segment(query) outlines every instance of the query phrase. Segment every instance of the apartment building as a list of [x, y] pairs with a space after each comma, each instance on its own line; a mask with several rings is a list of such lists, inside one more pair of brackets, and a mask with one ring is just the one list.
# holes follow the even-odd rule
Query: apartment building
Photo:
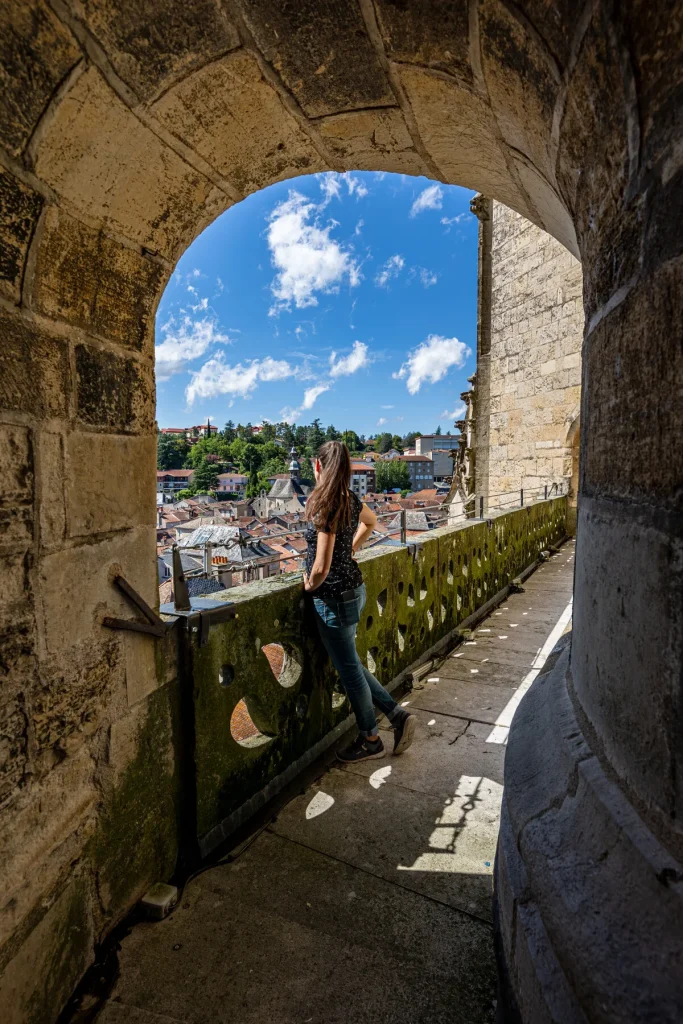
[[224, 494], [231, 493], [244, 498], [249, 478], [247, 475], [236, 473], [227, 472], [218, 475], [217, 481], [216, 492]]
[[398, 456], [399, 460], [407, 463], [410, 479], [410, 489], [413, 491], [419, 491], [433, 487], [434, 475], [434, 464], [433, 460], [425, 455], [414, 454], [416, 455], [404, 455]]
[[452, 477], [453, 469], [453, 461], [449, 453], [458, 447], [459, 435], [447, 434], [429, 434], [415, 438], [415, 455], [424, 455], [432, 459], [434, 466], [434, 480], [440, 480], [446, 477]]
[[375, 468], [373, 463], [359, 460], [351, 460], [351, 478], [350, 482], [351, 490], [364, 500], [366, 493], [374, 491], [375, 486]]
[[194, 473], [193, 469], [177, 469], [173, 470], [165, 470], [157, 471], [157, 494], [161, 494], [172, 497], [179, 491], [189, 487]]

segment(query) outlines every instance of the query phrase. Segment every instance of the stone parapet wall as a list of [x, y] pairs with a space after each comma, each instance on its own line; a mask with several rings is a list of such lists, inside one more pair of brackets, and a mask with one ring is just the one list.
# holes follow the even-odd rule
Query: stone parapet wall
[[[215, 840], [209, 836], [224, 821], [340, 724], [349, 714], [348, 701], [335, 688], [336, 676], [317, 639], [312, 607], [304, 600], [299, 577], [282, 577], [245, 586], [228, 595], [240, 610], [237, 619], [212, 627], [208, 646], [200, 647], [197, 635], [191, 632], [189, 661], [194, 702], [195, 767], [197, 783], [197, 834], [207, 852]], [[359, 559], [368, 595], [358, 630], [358, 648], [365, 665], [386, 685], [399, 678], [412, 664], [502, 590], [548, 546], [559, 542], [566, 535], [566, 499], [553, 499], [497, 516], [489, 521], [435, 530], [416, 538], [409, 548], [388, 548], [382, 544]], [[241, 726], [244, 702], [262, 738], [236, 741], [233, 716], [237, 708]], [[279, 645], [285, 654], [275, 662], [270, 645]], [[270, 669], [274, 661], [279, 678]]]
[[[564, 494], [571, 490], [574, 469], [577, 462], [583, 328], [582, 277], [580, 263], [554, 238], [501, 203], [489, 203], [492, 218], [489, 305], [482, 315], [491, 316], [487, 327], [487, 346], [480, 346], [477, 368], [476, 491], [491, 497], [523, 488], [528, 491], [555, 483], [563, 486]], [[573, 504], [577, 493], [574, 481]]]

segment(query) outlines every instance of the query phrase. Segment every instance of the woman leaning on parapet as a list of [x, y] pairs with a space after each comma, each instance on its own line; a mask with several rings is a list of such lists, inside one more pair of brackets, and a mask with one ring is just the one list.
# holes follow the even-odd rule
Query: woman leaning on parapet
[[360, 570], [353, 556], [372, 533], [378, 517], [350, 490], [351, 465], [348, 449], [340, 441], [329, 441], [321, 447], [314, 464], [316, 484], [308, 499], [306, 507], [306, 538], [308, 546], [303, 588], [312, 595], [317, 627], [322, 641], [338, 673], [355, 715], [359, 731], [357, 739], [337, 757], [343, 762], [357, 762], [384, 757], [386, 752], [378, 731], [373, 705], [381, 710], [393, 725], [394, 735], [393, 754], [401, 754], [412, 744], [417, 719], [398, 705], [377, 679], [363, 666], [356, 649], [356, 630], [366, 599], [366, 590]]

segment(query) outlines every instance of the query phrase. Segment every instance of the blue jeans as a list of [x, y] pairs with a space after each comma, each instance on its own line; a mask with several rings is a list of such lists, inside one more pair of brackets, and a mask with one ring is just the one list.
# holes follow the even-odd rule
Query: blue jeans
[[400, 708], [388, 692], [361, 662], [355, 644], [357, 627], [366, 599], [366, 590], [364, 584], [354, 590], [346, 592], [343, 599], [313, 597], [317, 627], [324, 646], [338, 673], [343, 687], [352, 706], [361, 736], [373, 736], [377, 734], [377, 724], [373, 707], [373, 703], [392, 720], [400, 712]]

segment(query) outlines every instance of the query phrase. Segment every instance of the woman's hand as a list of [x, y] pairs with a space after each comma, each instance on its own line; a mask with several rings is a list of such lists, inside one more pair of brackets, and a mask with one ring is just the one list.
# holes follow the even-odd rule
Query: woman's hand
[[303, 576], [303, 581], [304, 589], [307, 593], [311, 589], [308, 574], [304, 569]]

